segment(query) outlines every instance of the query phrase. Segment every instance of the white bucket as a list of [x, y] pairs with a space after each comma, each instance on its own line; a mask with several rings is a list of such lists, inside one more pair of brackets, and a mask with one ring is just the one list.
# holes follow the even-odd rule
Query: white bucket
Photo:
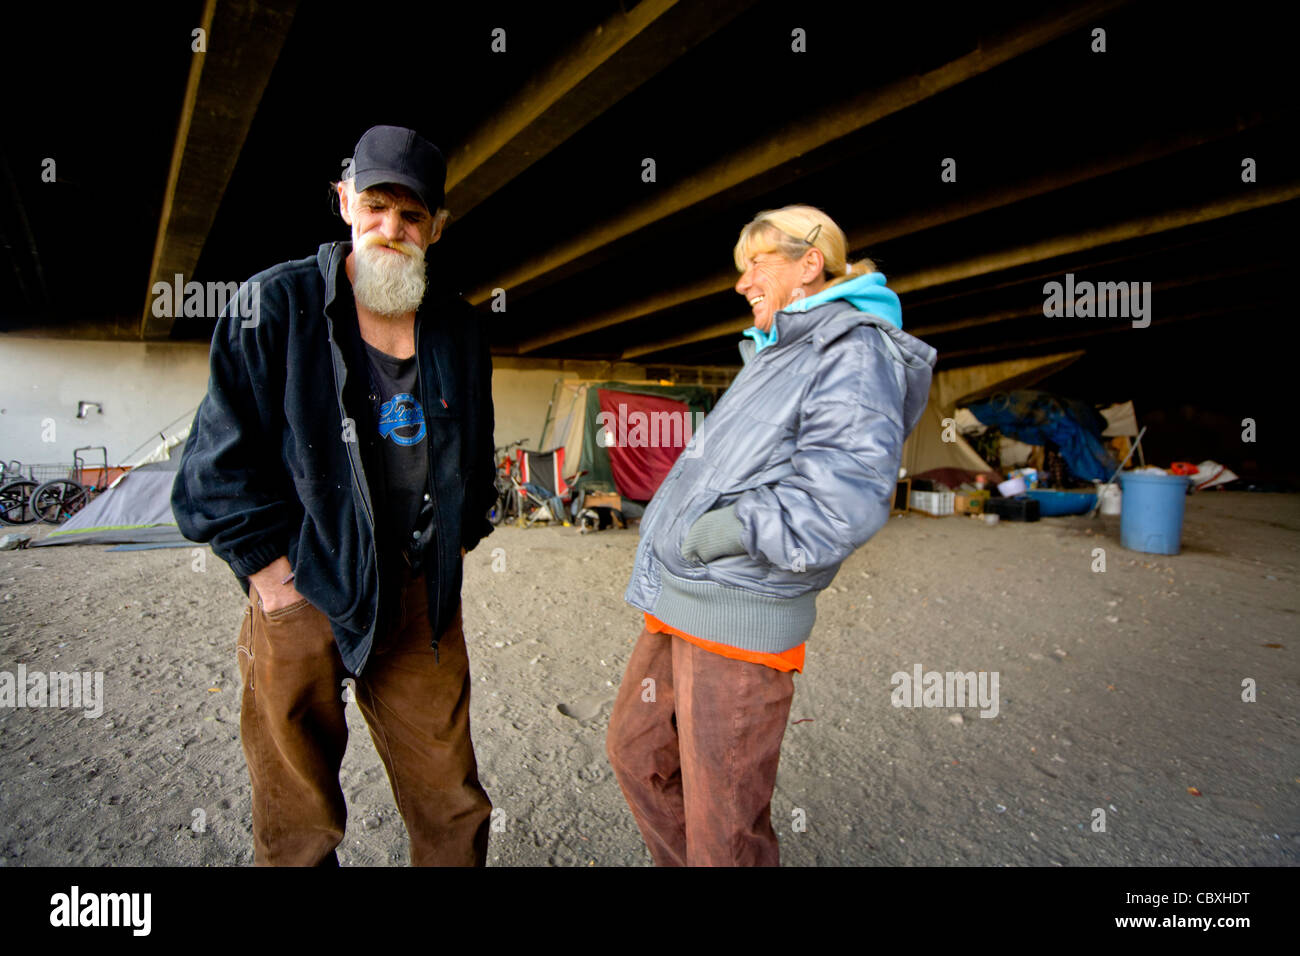
[[1111, 484], [1108, 488], [1103, 484], [1099, 483], [1097, 487], [1101, 502], [1100, 513], [1104, 515], [1116, 516], [1121, 514], [1122, 500], [1122, 491], [1118, 484]]

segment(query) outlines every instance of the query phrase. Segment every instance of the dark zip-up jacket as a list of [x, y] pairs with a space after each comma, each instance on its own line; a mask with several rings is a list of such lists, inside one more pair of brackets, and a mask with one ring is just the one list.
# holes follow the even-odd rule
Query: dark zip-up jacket
[[[285, 554], [294, 571], [296, 589], [329, 618], [344, 665], [355, 675], [363, 670], [377, 633], [395, 604], [401, 556], [376, 537], [375, 498], [383, 487], [383, 458], [376, 427], [378, 409], [349, 286], [342, 272], [351, 242], [324, 243], [315, 256], [279, 265], [250, 278], [260, 292], [256, 316], [244, 319], [232, 308], [219, 320], [211, 344], [209, 389], [198, 409], [173, 487], [172, 506], [181, 531], [189, 540], [211, 543], [214, 553], [228, 562], [247, 593], [248, 577]], [[495, 499], [490, 355], [479, 315], [459, 297], [437, 294], [433, 279], [414, 323], [420, 401], [426, 418], [429, 465], [426, 548], [422, 557], [434, 640], [452, 623], [459, 601], [463, 567], [459, 548], [472, 549], [492, 528], [485, 515]]]

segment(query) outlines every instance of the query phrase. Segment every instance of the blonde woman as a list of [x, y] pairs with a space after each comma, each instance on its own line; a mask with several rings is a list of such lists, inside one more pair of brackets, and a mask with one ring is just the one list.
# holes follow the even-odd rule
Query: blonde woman
[[632, 652], [606, 737], [608, 756], [656, 865], [778, 865], [780, 855], [769, 812], [781, 745], [793, 695], [793, 673], [803, 669], [805, 644], [813, 629], [816, 599], [848, 556], [876, 533], [888, 519], [904, 439], [925, 408], [936, 350], [901, 330], [900, 302], [868, 259], [849, 264], [844, 233], [824, 212], [808, 205], [762, 212], [743, 229], [733, 252], [740, 277], [734, 289], [748, 302], [755, 323], [740, 344], [744, 367], [676, 463], [647, 509], [626, 601], [644, 613], [644, 627]]

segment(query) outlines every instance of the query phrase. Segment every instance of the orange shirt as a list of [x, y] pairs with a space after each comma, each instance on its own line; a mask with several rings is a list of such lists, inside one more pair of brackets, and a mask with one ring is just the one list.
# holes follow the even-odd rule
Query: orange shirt
[[806, 642], [781, 653], [766, 653], [750, 651], [692, 636], [665, 624], [645, 611], [645, 628], [651, 632], [671, 634], [713, 653], [731, 659], [764, 665], [783, 672], [794, 671], [801, 673], [804, 665]]

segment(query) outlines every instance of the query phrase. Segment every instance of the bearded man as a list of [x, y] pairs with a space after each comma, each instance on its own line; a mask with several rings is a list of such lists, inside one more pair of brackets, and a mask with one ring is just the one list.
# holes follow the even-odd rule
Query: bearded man
[[254, 861], [262, 865], [334, 865], [347, 814], [338, 774], [347, 742], [346, 700], [360, 705], [408, 831], [413, 865], [484, 865], [491, 805], [478, 779], [469, 725], [470, 675], [459, 607], [463, 556], [492, 530], [486, 515], [495, 498], [490, 356], [473, 308], [429, 282], [424, 255], [443, 233], [445, 163], [437, 148], [409, 129], [379, 125], [367, 131], [356, 145], [349, 178], [334, 185], [353, 241], [325, 243], [311, 256], [254, 275], [214, 330], [209, 388], [199, 408], [172, 488], [173, 511], [186, 538], [209, 543], [234, 572], [248, 597], [236, 652], [242, 680], [241, 737], [252, 785]]

